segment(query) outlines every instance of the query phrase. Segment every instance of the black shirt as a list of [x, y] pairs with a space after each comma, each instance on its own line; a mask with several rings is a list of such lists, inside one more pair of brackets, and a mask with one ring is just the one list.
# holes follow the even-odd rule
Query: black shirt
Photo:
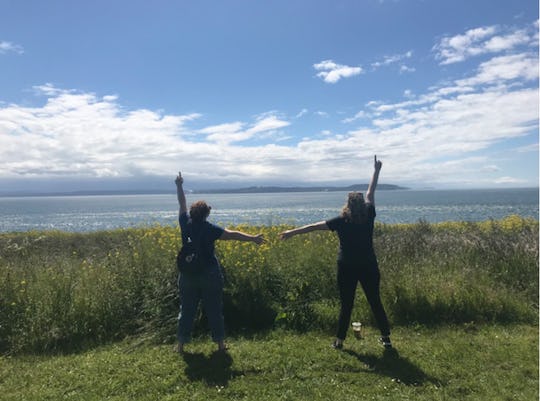
[[186, 212], [179, 215], [179, 221], [181, 229], [182, 239], [182, 243], [186, 243], [188, 234], [189, 232], [195, 238], [200, 238], [201, 248], [203, 257], [208, 263], [208, 267], [218, 267], [219, 265], [218, 261], [215, 255], [215, 241], [220, 238], [224, 231], [224, 229], [216, 225], [206, 221], [198, 224], [194, 224]]
[[368, 263], [375, 263], [376, 259], [373, 247], [373, 239], [374, 221], [376, 214], [374, 205], [367, 202], [367, 218], [365, 222], [359, 223], [350, 222], [345, 218], [341, 216], [325, 221], [330, 230], [337, 232], [340, 242], [338, 261], [349, 264]]

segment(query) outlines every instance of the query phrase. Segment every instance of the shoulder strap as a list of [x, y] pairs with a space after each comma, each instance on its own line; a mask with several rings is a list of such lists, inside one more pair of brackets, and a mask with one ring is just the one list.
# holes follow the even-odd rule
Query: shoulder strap
[[206, 227], [204, 223], [203, 223], [200, 231], [197, 237], [196, 238], [192, 236], [193, 232], [193, 222], [191, 221], [189, 225], [189, 228], [188, 237], [192, 242], [196, 250], [199, 251], [201, 239]]

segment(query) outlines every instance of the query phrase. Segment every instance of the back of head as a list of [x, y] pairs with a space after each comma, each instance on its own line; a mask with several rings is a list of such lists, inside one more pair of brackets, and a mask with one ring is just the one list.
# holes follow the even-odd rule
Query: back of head
[[350, 192], [348, 195], [347, 202], [344, 206], [342, 210], [341, 216], [345, 218], [348, 221], [354, 223], [361, 223], [366, 221], [367, 215], [366, 204], [362, 193], [358, 192]]
[[204, 200], [200, 200], [195, 202], [190, 206], [190, 210], [189, 214], [191, 218], [194, 223], [200, 223], [205, 221], [210, 214], [211, 208]]

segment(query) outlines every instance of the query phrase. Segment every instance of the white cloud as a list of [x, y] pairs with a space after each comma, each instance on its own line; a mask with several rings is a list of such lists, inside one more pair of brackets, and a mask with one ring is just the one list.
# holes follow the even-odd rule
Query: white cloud
[[486, 62], [482, 63], [479, 67], [477, 75], [468, 79], [459, 80], [455, 82], [461, 87], [482, 84], [489, 84], [500, 81], [507, 81], [517, 79], [529, 81], [538, 79], [539, 66], [538, 61], [538, 56], [530, 54], [515, 54], [512, 55], [496, 57]]
[[[41, 107], [24, 107], [13, 104], [0, 109], [0, 157], [3, 162], [0, 168], [0, 176], [11, 177], [63, 175], [80, 176], [130, 176], [132, 171], [144, 171], [148, 174], [162, 172], [158, 161], [178, 152], [184, 144], [181, 138], [184, 124], [199, 117], [195, 114], [179, 116], [164, 115], [144, 109], [125, 112], [113, 101], [113, 97], [100, 98], [92, 94], [55, 90], [49, 84], [45, 91], [48, 96], [47, 102]], [[197, 144], [190, 145], [196, 148]]]
[[498, 184], [526, 184], [526, 180], [525, 180], [518, 178], [506, 176], [504, 176], [494, 180], [495, 183]]
[[[450, 99], [454, 96], [459, 96], [464, 99], [464, 95], [476, 93], [483, 93], [486, 89], [485, 85], [492, 85], [492, 90], [500, 90], [504, 92], [512, 89], [505, 86], [510, 86], [513, 81], [524, 82], [538, 80], [538, 57], [534, 54], [523, 53], [514, 55], [497, 57], [480, 64], [475, 74], [467, 78], [454, 81], [449, 83], [445, 86], [431, 88], [431, 91], [419, 96], [414, 97], [410, 91], [403, 94], [408, 99], [402, 102], [394, 103], [383, 103], [379, 101], [372, 101], [365, 106], [372, 111], [368, 114], [380, 115], [388, 112], [413, 108], [422, 108], [427, 107], [445, 99]], [[498, 87], [499, 84], [504, 87]]]
[[321, 71], [316, 75], [321, 78], [328, 83], [337, 83], [340, 79], [349, 77], [361, 74], [363, 71], [361, 67], [353, 67], [345, 65], [338, 64], [331, 60], [325, 60], [312, 66], [318, 71]]
[[274, 115], [265, 115], [258, 118], [256, 122], [246, 129], [244, 129], [246, 124], [239, 122], [222, 124], [214, 126], [207, 127], [198, 131], [199, 133], [207, 135], [207, 140], [213, 142], [223, 145], [249, 140], [258, 134], [264, 133], [265, 135], [290, 125], [290, 123], [280, 119]]
[[468, 56], [477, 55], [482, 51], [476, 44], [488, 36], [493, 35], [496, 31], [496, 27], [492, 26], [490, 27], [483, 27], [469, 30], [464, 34], [451, 37], [445, 37], [432, 49], [437, 52], [436, 57], [441, 60], [441, 64], [449, 64], [465, 60]]
[[33, 89], [36, 95], [41, 96], [41, 95], [48, 96], [55, 96], [59, 95], [63, 93], [72, 93], [73, 91], [64, 90], [57, 88], [51, 83], [46, 83], [42, 85], [37, 85], [33, 87]]
[[257, 133], [271, 131], [286, 127], [291, 123], [280, 119], [276, 116], [272, 115], [270, 116], [266, 116], [262, 118], [259, 118], [257, 122], [247, 131], [252, 135]]
[[19, 54], [23, 54], [24, 50], [22, 46], [6, 41], [0, 41], [0, 54], [5, 54], [9, 52], [11, 52]]
[[406, 53], [387, 56], [384, 57], [382, 61], [378, 61], [371, 64], [372, 68], [378, 68], [383, 66], [387, 66], [392, 64], [399, 63], [406, 59], [410, 59], [412, 56], [413, 52], [411, 51], [407, 51]]
[[[283, 135], [265, 145], [245, 145], [237, 142], [278, 132], [288, 127], [291, 123], [273, 114], [263, 114], [249, 122], [239, 121], [214, 125], [192, 130], [187, 125], [201, 120], [199, 114], [167, 115], [145, 109], [126, 112], [119, 104], [117, 96], [103, 96], [59, 90], [47, 85], [48, 98], [43, 106], [33, 108], [11, 105], [0, 108], [0, 177], [72, 176], [77, 177], [125, 177], [141, 175], [168, 175], [182, 169], [195, 180], [212, 179], [254, 181], [261, 179], [305, 181], [338, 180], [364, 181], [369, 179], [374, 153], [383, 160], [385, 182], [454, 182], [465, 175], [471, 177], [484, 167], [483, 173], [494, 173], [485, 167], [497, 165], [485, 157], [468, 157], [469, 152], [480, 151], [499, 141], [526, 134], [534, 128], [538, 115], [538, 89], [522, 88], [509, 91], [502, 89], [469, 94], [453, 93], [448, 97], [427, 93], [422, 104], [405, 103], [398, 107], [391, 104], [374, 119], [372, 127], [337, 134], [321, 129], [319, 139], [305, 138], [294, 144], [278, 144]], [[382, 110], [386, 104], [371, 102], [369, 107]], [[367, 119], [373, 117], [360, 113]]]
[[358, 112], [352, 117], [343, 119], [342, 122], [345, 123], [351, 123], [359, 119], [361, 119], [368, 118], [369, 116], [367, 112], [364, 110], [362, 110]]
[[406, 90], [405, 90], [403, 95], [405, 95], [403, 96], [407, 98], [411, 98], [413, 97], [413, 93], [412, 90], [408, 89]]
[[[146, 175], [170, 175], [182, 170], [194, 180], [251, 181], [264, 180], [283, 181], [342, 181], [365, 182], [370, 178], [374, 153], [384, 162], [383, 173], [384, 181], [446, 184], [463, 182], [465, 176], [472, 184], [495, 185], [537, 185], [504, 169], [500, 162], [489, 156], [490, 147], [502, 144], [515, 138], [537, 135], [539, 102], [536, 50], [529, 48], [521, 52], [494, 56], [463, 78], [435, 86], [423, 93], [404, 92], [403, 102], [385, 102], [375, 99], [367, 102], [364, 108], [342, 121], [348, 123], [359, 122], [359, 127], [339, 132], [335, 127], [323, 126], [304, 131], [297, 127], [308, 119], [297, 119], [309, 111], [303, 110], [290, 120], [273, 111], [244, 120], [238, 119], [202, 126], [201, 114], [172, 115], [146, 109], [126, 110], [117, 95], [100, 96], [90, 93], [60, 89], [49, 83], [35, 87], [36, 93], [45, 98], [43, 105], [31, 107], [14, 104], [0, 105], [0, 178], [49, 177], [53, 176], [90, 177], [100, 176], [123, 177]], [[492, 38], [494, 33], [480, 31], [466, 34], [466, 38]], [[514, 152], [538, 150], [538, 144], [520, 148], [512, 145]]]
[[417, 70], [413, 67], [410, 67], [406, 65], [401, 65], [400, 68], [400, 73], [407, 73], [414, 72]]
[[487, 165], [483, 167], [482, 170], [488, 172], [496, 172], [501, 170], [498, 166], [494, 165]]
[[537, 28], [534, 23], [534, 29], [517, 29], [512, 31], [508, 28], [496, 26], [481, 27], [469, 30], [463, 34], [452, 36], [443, 37], [438, 44], [433, 47], [436, 59], [443, 65], [461, 62], [471, 57], [491, 53], [498, 53], [512, 50], [520, 46], [526, 45], [537, 44]]
[[[347, 139], [319, 145], [328, 149], [329, 154], [341, 154], [355, 148], [358, 152], [377, 153], [395, 163], [396, 167], [387, 163], [385, 173], [389, 180], [396, 179], [406, 171], [410, 178], [433, 182], [456, 182], [460, 176], [467, 175], [483, 185], [492, 185], [505, 183], [518, 185], [522, 184], [535, 185], [534, 181], [528, 182], [522, 178], [500, 178], [495, 181], [491, 174], [499, 170], [495, 160], [487, 158], [471, 158], [466, 155], [486, 151], [493, 145], [519, 137], [537, 134], [539, 113], [539, 90], [534, 83], [538, 78], [538, 58], [535, 51], [495, 57], [481, 64], [469, 77], [432, 88], [427, 92], [416, 96], [409, 92], [404, 93], [405, 101], [394, 103], [386, 103], [375, 100], [371, 101], [353, 117], [343, 122], [351, 122], [370, 115], [372, 126], [349, 132]], [[488, 31], [469, 32], [469, 37], [480, 37], [488, 35]], [[538, 144], [523, 147], [522, 152], [537, 149]]]

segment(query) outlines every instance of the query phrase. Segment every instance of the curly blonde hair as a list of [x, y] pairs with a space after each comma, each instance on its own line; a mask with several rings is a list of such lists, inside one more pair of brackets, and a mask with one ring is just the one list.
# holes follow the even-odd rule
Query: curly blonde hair
[[358, 192], [350, 192], [348, 195], [347, 202], [342, 209], [341, 216], [345, 218], [348, 221], [354, 223], [361, 223], [365, 221], [367, 217], [367, 213], [366, 204], [362, 193]]
[[205, 201], [201, 200], [195, 202], [190, 206], [190, 210], [189, 214], [193, 222], [202, 222], [206, 220], [206, 219], [209, 215], [211, 210], [211, 206], [208, 205]]

